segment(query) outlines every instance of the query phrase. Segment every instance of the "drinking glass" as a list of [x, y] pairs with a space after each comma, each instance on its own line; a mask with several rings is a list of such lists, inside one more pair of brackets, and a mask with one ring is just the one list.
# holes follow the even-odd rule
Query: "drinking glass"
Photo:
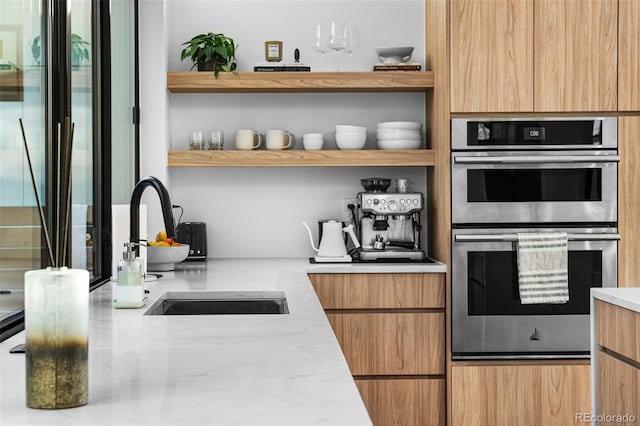
[[223, 131], [219, 130], [210, 130], [206, 132], [206, 149], [211, 150], [223, 150], [224, 142], [224, 135]]
[[191, 130], [190, 135], [189, 144], [190, 150], [201, 150], [203, 147], [203, 132], [200, 130]]

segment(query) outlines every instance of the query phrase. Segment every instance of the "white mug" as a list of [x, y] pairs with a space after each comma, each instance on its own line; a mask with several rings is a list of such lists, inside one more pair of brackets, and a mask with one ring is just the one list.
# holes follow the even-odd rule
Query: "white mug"
[[258, 149], [262, 144], [262, 137], [259, 132], [253, 130], [247, 129], [236, 130], [235, 143], [236, 149], [241, 150], [249, 150]]
[[268, 130], [266, 133], [266, 148], [272, 150], [282, 150], [291, 148], [294, 144], [295, 140], [293, 135], [287, 131], [281, 130]]

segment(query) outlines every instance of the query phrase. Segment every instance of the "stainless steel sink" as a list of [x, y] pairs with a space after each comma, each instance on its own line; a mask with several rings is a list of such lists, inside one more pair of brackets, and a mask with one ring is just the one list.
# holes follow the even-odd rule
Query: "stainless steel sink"
[[284, 292], [280, 291], [250, 291], [240, 292], [218, 291], [186, 291], [182, 292], [165, 292], [143, 315], [232, 315], [255, 314], [289, 314], [287, 302]]

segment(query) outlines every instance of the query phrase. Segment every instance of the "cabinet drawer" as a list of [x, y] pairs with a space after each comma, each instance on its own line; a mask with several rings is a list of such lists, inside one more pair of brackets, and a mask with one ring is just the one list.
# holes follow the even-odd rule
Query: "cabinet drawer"
[[353, 375], [425, 375], [444, 374], [444, 313], [328, 313], [327, 315]]
[[598, 344], [635, 361], [640, 362], [640, 314], [630, 310], [598, 300], [596, 300], [596, 311], [598, 334]]
[[422, 308], [445, 308], [444, 285], [445, 274], [373, 274], [309, 274], [310, 279], [324, 309], [367, 309]]
[[[616, 359], [598, 350], [598, 406], [599, 414], [635, 416], [636, 419], [640, 418], [640, 370], [630, 365]], [[603, 424], [620, 424], [618, 423], [600, 423]]]
[[383, 379], [368, 380], [356, 379], [355, 381], [370, 416], [375, 426], [399, 425], [406, 426], [437, 426], [445, 424], [445, 384], [444, 379]]

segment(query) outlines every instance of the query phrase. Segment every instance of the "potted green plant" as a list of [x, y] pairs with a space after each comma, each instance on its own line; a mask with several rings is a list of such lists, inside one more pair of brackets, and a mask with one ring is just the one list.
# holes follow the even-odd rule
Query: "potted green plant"
[[[71, 35], [71, 59], [72, 69], [77, 70], [83, 60], [89, 60], [89, 49], [90, 43], [77, 34], [73, 33]], [[36, 36], [30, 45], [32, 56], [36, 65], [41, 65], [41, 40], [40, 36]]]
[[181, 51], [181, 61], [190, 56], [193, 63], [192, 69], [197, 66], [198, 71], [213, 71], [216, 79], [220, 71], [229, 72], [235, 70], [236, 66], [235, 52], [237, 47], [233, 39], [222, 34], [207, 33], [195, 36], [190, 40], [184, 43], [185, 48]]

